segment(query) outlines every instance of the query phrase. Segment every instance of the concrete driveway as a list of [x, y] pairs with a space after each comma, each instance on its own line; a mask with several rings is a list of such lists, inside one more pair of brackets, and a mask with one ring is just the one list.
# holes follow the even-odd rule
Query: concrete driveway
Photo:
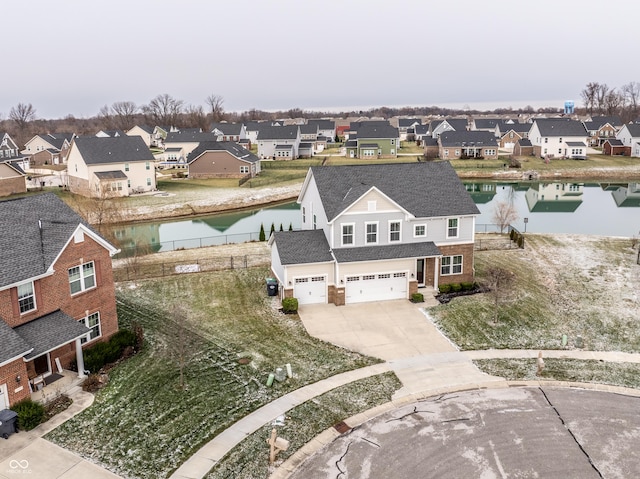
[[438, 331], [422, 310], [428, 303], [415, 304], [404, 299], [340, 306], [328, 304], [299, 306], [299, 315], [308, 333], [317, 338], [360, 353], [386, 360], [404, 386], [395, 393], [394, 398], [437, 388], [484, 383], [491, 381], [503, 381], [504, 379], [488, 375], [480, 371], [466, 354], [458, 351], [452, 343]]
[[323, 340], [363, 354], [387, 360], [420, 356], [428, 354], [453, 352], [457, 349], [438, 331], [421, 310], [418, 304], [403, 299], [397, 300], [339, 306], [331, 304], [303, 305], [299, 307], [299, 315], [309, 334]]

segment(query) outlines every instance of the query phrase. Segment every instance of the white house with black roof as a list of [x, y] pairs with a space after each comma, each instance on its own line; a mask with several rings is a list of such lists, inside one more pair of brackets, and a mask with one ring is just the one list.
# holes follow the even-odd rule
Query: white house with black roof
[[566, 118], [538, 118], [533, 121], [530, 129], [528, 137], [533, 147], [534, 155], [543, 158], [554, 158], [552, 157], [585, 159], [587, 154], [588, 132], [582, 122]]
[[71, 192], [92, 197], [117, 196], [128, 196], [133, 193], [140, 193], [156, 190], [156, 182], [154, 158], [141, 136], [124, 136], [115, 137], [83, 137], [74, 139], [67, 160], [68, 185]]
[[635, 157], [640, 157], [640, 123], [628, 123], [623, 126], [616, 136], [617, 139], [621, 141], [625, 149], [625, 155]]
[[282, 159], [286, 160], [295, 159], [299, 156], [298, 152], [302, 137], [299, 125], [279, 126], [272, 126], [269, 124], [260, 124], [256, 142], [258, 146], [258, 157], [263, 158]]
[[271, 270], [280, 283], [282, 297], [296, 297], [300, 304], [319, 303], [345, 304], [363, 302], [407, 298], [419, 288], [438, 288], [438, 284], [474, 281], [473, 254], [475, 219], [479, 212], [471, 197], [448, 162], [419, 163], [326, 167], [313, 167], [309, 170], [298, 199], [301, 206], [302, 231], [275, 232], [268, 241], [271, 247]]

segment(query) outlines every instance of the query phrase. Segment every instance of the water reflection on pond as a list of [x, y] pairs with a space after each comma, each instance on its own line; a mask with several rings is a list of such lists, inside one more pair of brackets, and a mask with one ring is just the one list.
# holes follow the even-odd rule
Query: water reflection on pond
[[[526, 219], [526, 231], [538, 233], [567, 233], [631, 237], [640, 233], [640, 183], [523, 182], [519, 183], [475, 182], [464, 182], [465, 186], [476, 203], [481, 213], [476, 222], [480, 232], [483, 225], [495, 223], [493, 216], [497, 202], [509, 202], [517, 212], [518, 218], [512, 225], [524, 232]], [[267, 238], [273, 223], [275, 229], [300, 229], [299, 205], [294, 202], [238, 212], [189, 218], [113, 226], [111, 233], [125, 253], [128, 248], [136, 247], [145, 251], [160, 251], [259, 240], [260, 226], [264, 226]]]

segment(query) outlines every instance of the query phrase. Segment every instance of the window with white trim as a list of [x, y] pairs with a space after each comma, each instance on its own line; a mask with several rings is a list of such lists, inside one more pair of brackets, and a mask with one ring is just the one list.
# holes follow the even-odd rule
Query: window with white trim
[[147, 161], [145, 163], [145, 168], [146, 170], [150, 170], [150, 163], [151, 162]]
[[427, 234], [426, 229], [426, 225], [424, 224], [417, 224], [419, 225], [414, 225], [414, 237], [426, 237]]
[[96, 287], [95, 274], [95, 266], [93, 261], [69, 269], [68, 272], [71, 295]]
[[458, 237], [459, 229], [459, 219], [457, 218], [449, 218], [447, 221], [447, 238], [456, 238]]
[[377, 244], [378, 240], [377, 236], [378, 228], [378, 223], [376, 222], [374, 223], [365, 223], [365, 231], [366, 229], [365, 242], [367, 244]]
[[313, 229], [316, 229], [317, 225], [317, 219], [315, 213], [313, 216]]
[[354, 224], [343, 224], [342, 227], [342, 245], [344, 246], [349, 245], [353, 245], [354, 243]]
[[249, 172], [249, 166], [240, 166], [240, 173], [243, 174], [248, 174]]
[[91, 341], [101, 336], [100, 316], [99, 312], [95, 312], [78, 321], [82, 323], [91, 330], [87, 335], [81, 338], [81, 344]]
[[390, 221], [389, 224], [389, 242], [397, 242], [401, 241], [401, 225], [400, 221]]
[[124, 168], [125, 168], [125, 172], [131, 171], [130, 170], [129, 163], [125, 163]]
[[443, 256], [441, 259], [441, 275], [445, 275], [462, 274], [462, 269], [463, 255], [455, 255], [453, 256]]
[[151, 178], [147, 178], [146, 181], [147, 186], [151, 186]]
[[302, 222], [305, 223], [306, 223], [306, 210], [304, 206], [302, 208]]
[[33, 282], [31, 282], [22, 284], [17, 287], [18, 301], [19, 309], [21, 314], [27, 313], [36, 309], [36, 305], [34, 287]]

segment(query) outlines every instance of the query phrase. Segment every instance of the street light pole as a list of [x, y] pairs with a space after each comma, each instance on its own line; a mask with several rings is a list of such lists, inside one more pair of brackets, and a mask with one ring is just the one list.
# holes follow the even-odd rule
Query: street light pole
[[525, 217], [524, 220], [524, 233], [528, 232], [527, 231], [527, 229], [528, 217]]

